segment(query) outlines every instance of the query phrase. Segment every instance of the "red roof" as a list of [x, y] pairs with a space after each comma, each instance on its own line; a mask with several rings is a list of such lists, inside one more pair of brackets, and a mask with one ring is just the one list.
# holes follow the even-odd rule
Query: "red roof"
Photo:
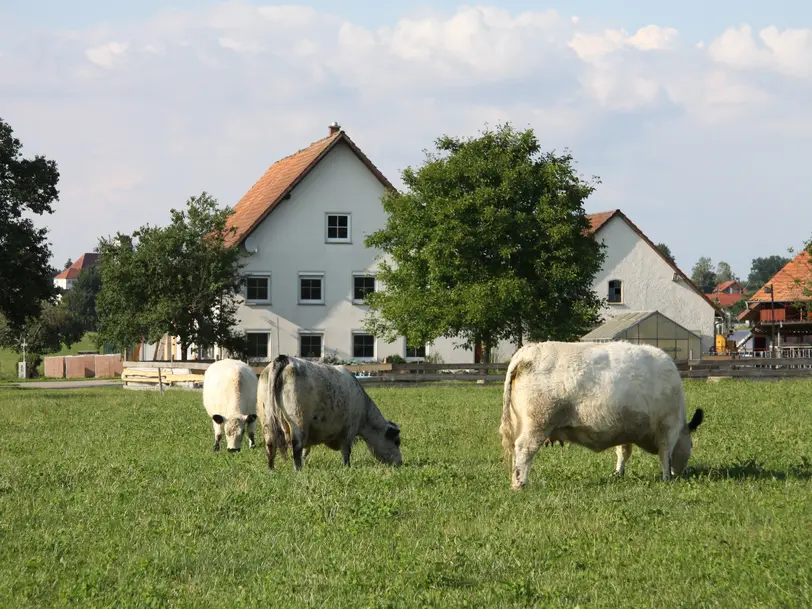
[[386, 188], [394, 190], [393, 186], [342, 130], [337, 129], [327, 137], [314, 142], [307, 147], [274, 163], [265, 173], [248, 191], [234, 207], [235, 213], [230, 216], [227, 228], [236, 227], [237, 231], [226, 238], [226, 245], [241, 243], [286, 197], [327, 154], [341, 142], [346, 144]]
[[56, 275], [55, 279], [76, 279], [79, 275], [81, 270], [98, 264], [99, 253], [85, 253], [69, 267]]
[[804, 249], [794, 259], [789, 262], [768, 281], [764, 286], [748, 299], [749, 302], [771, 302], [771, 295], [765, 291], [765, 287], [773, 285], [773, 301], [783, 302], [806, 301], [812, 300], [812, 296], [804, 293], [812, 289], [812, 255]]
[[727, 289], [735, 285], [739, 285], [741, 287], [738, 281], [733, 280], [727, 281], [721, 284], [717, 285], [714, 291], [717, 292], [723, 292]]
[[592, 214], [587, 215], [591, 223], [592, 229], [590, 234], [595, 234], [613, 218], [618, 216], [633, 230], [679, 275], [684, 282], [698, 294], [712, 307], [719, 313], [722, 314], [720, 307], [716, 304], [694, 284], [690, 278], [673, 262], [633, 223], [629, 219], [621, 210], [617, 209], [609, 211]]
[[745, 294], [741, 293], [735, 294], [720, 293], [716, 293], [712, 295], [714, 300], [718, 302], [721, 307], [727, 308], [738, 302], [742, 299], [745, 298]]

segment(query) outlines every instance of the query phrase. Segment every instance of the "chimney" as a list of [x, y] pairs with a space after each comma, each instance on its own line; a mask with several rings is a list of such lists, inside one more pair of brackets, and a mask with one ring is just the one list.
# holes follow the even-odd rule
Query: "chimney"
[[332, 136], [338, 133], [341, 129], [341, 128], [338, 122], [334, 121], [330, 126], [329, 124], [329, 135]]

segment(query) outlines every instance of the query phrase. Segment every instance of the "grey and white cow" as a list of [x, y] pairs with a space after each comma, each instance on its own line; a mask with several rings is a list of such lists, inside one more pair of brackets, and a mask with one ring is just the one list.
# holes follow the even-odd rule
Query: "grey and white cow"
[[255, 444], [254, 434], [257, 418], [256, 412], [257, 374], [245, 363], [239, 360], [225, 359], [213, 363], [205, 370], [203, 388], [203, 400], [204, 406], [213, 423], [215, 440], [213, 450], [218, 452], [224, 431], [229, 452], [236, 452], [240, 451], [245, 431], [248, 431], [249, 445], [252, 449]]
[[570, 442], [598, 452], [617, 446], [617, 462], [614, 475], [622, 475], [634, 445], [651, 454], [658, 454], [661, 464], [663, 481], [683, 472], [692, 451], [691, 435], [703, 420], [703, 409], [697, 409], [690, 422], [686, 422], [686, 410], [682, 379], [672, 358], [660, 348], [623, 342], [600, 343], [570, 342], [528, 343], [516, 352], [510, 362], [504, 385], [503, 412], [500, 430], [505, 457], [511, 467], [511, 487], [516, 491], [526, 485], [531, 463], [540, 446], [546, 442]]
[[292, 448], [295, 470], [301, 470], [303, 451], [320, 444], [342, 453], [344, 464], [349, 465], [353, 443], [358, 436], [365, 441], [372, 455], [382, 463], [397, 465], [402, 464], [400, 429], [397, 424], [386, 419], [358, 381], [346, 367], [310, 361], [290, 356], [280, 355], [264, 369], [260, 376], [257, 397], [257, 411], [260, 417], [269, 469], [273, 470], [277, 448], [286, 460], [288, 447]]

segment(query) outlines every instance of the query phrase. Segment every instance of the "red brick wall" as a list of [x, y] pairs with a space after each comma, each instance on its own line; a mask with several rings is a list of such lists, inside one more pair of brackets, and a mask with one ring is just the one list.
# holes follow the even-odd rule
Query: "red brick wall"
[[81, 356], [71, 356], [65, 358], [66, 378], [84, 378], [93, 377], [95, 369], [94, 361], [95, 355], [83, 355]]
[[121, 375], [123, 368], [120, 354], [111, 354], [109, 355], [98, 355], [94, 356], [95, 373], [95, 377], [116, 377]]
[[51, 378], [65, 378], [65, 357], [44, 357], [44, 376]]

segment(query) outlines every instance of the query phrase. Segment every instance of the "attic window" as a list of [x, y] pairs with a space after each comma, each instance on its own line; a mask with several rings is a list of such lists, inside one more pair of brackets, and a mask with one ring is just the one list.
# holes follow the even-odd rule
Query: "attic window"
[[328, 213], [326, 216], [326, 243], [350, 243], [351, 219], [350, 214]]
[[610, 280], [608, 286], [608, 302], [617, 304], [622, 302], [622, 284], [621, 280]]

